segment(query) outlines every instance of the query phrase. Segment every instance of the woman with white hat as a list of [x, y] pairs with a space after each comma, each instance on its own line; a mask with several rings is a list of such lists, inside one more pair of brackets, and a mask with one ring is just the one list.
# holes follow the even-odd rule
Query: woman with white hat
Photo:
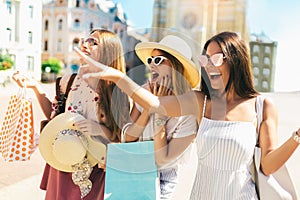
[[[159, 167], [160, 187], [160, 199], [171, 199], [174, 193], [178, 180], [179, 164], [188, 164], [191, 149], [191, 144], [195, 137], [198, 126], [196, 118], [192, 115], [186, 116], [168, 118], [165, 116], [154, 114], [150, 114], [138, 104], [133, 104], [131, 115], [132, 122], [125, 125], [122, 131], [123, 142], [154, 140], [156, 163]], [[173, 35], [168, 35], [159, 42], [142, 42], [136, 45], [135, 49], [136, 53], [149, 69], [150, 78], [147, 84], [143, 86], [156, 96], [180, 95], [187, 92], [197, 85], [199, 78], [198, 72], [195, 65], [192, 61], [192, 51], [188, 44], [182, 39]]]

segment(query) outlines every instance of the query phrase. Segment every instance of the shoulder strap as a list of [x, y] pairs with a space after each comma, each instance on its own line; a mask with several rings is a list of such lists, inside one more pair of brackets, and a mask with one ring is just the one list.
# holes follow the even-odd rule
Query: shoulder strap
[[259, 132], [261, 123], [263, 119], [263, 106], [265, 97], [261, 95], [259, 95], [258, 97], [257, 95], [256, 101], [256, 105], [257, 121], [257, 130], [258, 130], [256, 135], [257, 137], [257, 142], [258, 144], [259, 136]]
[[69, 92], [71, 89], [71, 87], [75, 78], [77, 74], [75, 73], [73, 73], [70, 78], [68, 82], [68, 83], [65, 93], [65, 99], [67, 99]]
[[67, 87], [65, 92], [66, 93], [62, 94], [60, 88], [60, 83], [61, 77], [57, 78], [56, 83], [56, 95], [58, 99], [58, 101], [61, 101], [58, 103], [59, 109], [58, 107], [59, 113], [63, 113], [65, 110], [65, 108], [66, 100], [71, 89], [71, 87], [75, 78], [77, 74], [75, 73], [73, 74], [72, 74], [68, 81]]

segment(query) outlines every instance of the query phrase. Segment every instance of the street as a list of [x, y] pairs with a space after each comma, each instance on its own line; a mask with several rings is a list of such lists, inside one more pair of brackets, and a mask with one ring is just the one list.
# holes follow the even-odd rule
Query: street
[[[42, 173], [45, 163], [38, 150], [38, 148], [32, 156], [30, 161], [9, 163], [4, 161], [4, 159], [0, 156], [0, 200], [13, 200], [17, 199], [30, 200], [34, 199], [43, 200], [45, 192], [39, 189], [39, 185]], [[290, 137], [293, 131], [300, 126], [300, 92], [295, 92], [291, 93], [267, 93], [264, 95], [272, 97], [278, 107], [279, 117], [279, 144], [281, 144]], [[298, 197], [300, 194], [300, 148], [298, 148], [287, 163], [290, 172], [297, 189]], [[9, 83], [4, 87], [0, 85], [0, 96], [1, 100], [0, 109], [0, 123], [2, 126], [3, 117], [6, 111], [10, 95], [14, 94], [18, 91], [18, 87], [13, 83]], [[32, 98], [33, 102], [35, 130], [38, 135], [39, 125], [40, 121], [45, 118], [38, 105], [33, 92], [29, 90], [28, 96]], [[190, 181], [194, 174], [195, 165], [188, 168], [185, 173], [185, 176], [180, 178], [182, 180], [179, 184], [177, 192], [179, 196], [182, 195], [180, 188], [192, 187]], [[51, 99], [54, 97], [54, 83], [42, 84]], [[181, 196], [179, 199], [185, 198]]]

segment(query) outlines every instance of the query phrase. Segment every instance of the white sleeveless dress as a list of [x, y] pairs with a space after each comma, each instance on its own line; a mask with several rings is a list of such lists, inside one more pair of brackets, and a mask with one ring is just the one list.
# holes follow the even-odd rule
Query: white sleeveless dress
[[253, 122], [225, 121], [217, 120], [213, 120], [203, 117], [197, 134], [198, 166], [195, 180], [190, 200], [247, 200], [258, 199], [255, 189], [250, 170], [253, 159], [254, 148], [256, 144], [256, 128]]

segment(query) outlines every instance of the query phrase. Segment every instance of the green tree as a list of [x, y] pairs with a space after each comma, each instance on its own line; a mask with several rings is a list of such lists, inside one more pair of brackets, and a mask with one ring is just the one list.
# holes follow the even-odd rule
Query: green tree
[[41, 65], [42, 72], [45, 72], [58, 74], [62, 68], [62, 65], [60, 61], [56, 58], [49, 58], [49, 59], [42, 62], [42, 67]]
[[4, 55], [0, 54], [0, 70], [4, 70], [11, 69], [14, 64], [14, 62], [11, 58], [10, 55], [6, 54]]

